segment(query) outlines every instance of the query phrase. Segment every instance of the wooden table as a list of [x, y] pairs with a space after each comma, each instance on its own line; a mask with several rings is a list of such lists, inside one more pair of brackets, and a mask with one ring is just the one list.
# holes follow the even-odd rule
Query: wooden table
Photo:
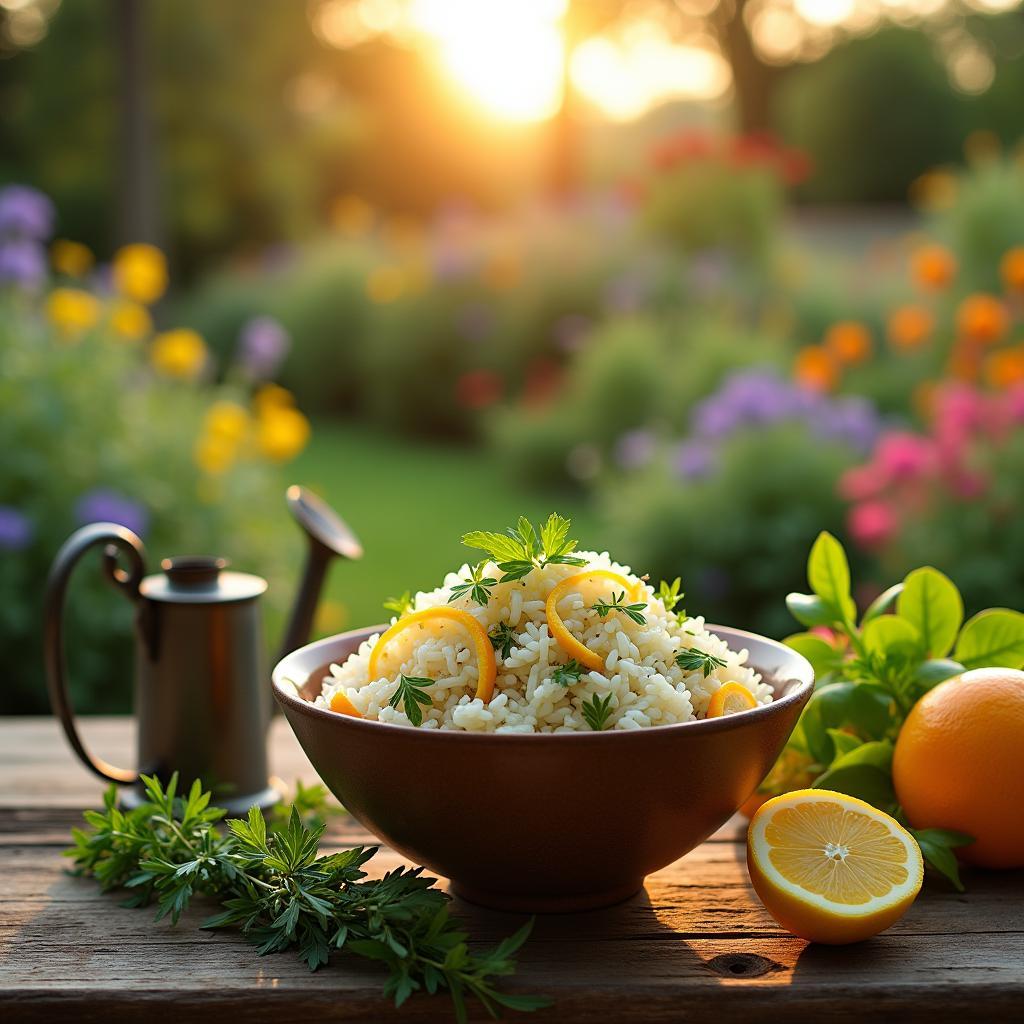
[[[816, 947], [781, 931], [763, 909], [749, 885], [744, 864], [743, 821], [735, 820], [683, 860], [649, 878], [646, 894], [606, 911], [539, 918], [509, 989], [544, 994], [554, 1005], [528, 1019], [549, 1022], [701, 1021], [864, 1021], [1021, 1020], [1024, 1012], [1024, 878], [1021, 873], [972, 873], [966, 896], [932, 882], [903, 920], [885, 934], [853, 948]], [[379, 996], [382, 975], [372, 966], [338, 955], [329, 967], [312, 975], [291, 953], [260, 958], [238, 934], [201, 932], [194, 926], [209, 909], [196, 908], [176, 927], [154, 923], [151, 910], [122, 909], [91, 882], [66, 876], [61, 851], [83, 808], [98, 805], [102, 786], [73, 759], [54, 721], [0, 718], [0, 1021], [225, 1020], [241, 1022], [450, 1020], [447, 999], [418, 996], [398, 1012]], [[131, 725], [122, 719], [91, 719], [84, 728], [95, 750], [119, 763], [130, 763]], [[288, 782], [313, 774], [284, 721], [276, 720], [272, 731], [273, 771]], [[455, 903], [474, 936], [490, 943], [518, 928], [523, 918]], [[372, 841], [351, 819], [339, 818], [328, 833], [335, 847]], [[372, 861], [380, 872], [399, 861], [389, 850]]]

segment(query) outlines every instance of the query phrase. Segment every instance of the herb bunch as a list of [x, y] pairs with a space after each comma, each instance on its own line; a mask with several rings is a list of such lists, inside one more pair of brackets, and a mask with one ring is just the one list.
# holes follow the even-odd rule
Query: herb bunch
[[[237, 927], [262, 955], [294, 948], [312, 971], [327, 963], [331, 951], [342, 950], [384, 964], [389, 972], [383, 991], [399, 1006], [417, 991], [450, 993], [457, 1021], [466, 1021], [466, 998], [474, 995], [493, 1017], [504, 1007], [525, 1012], [546, 1005], [543, 999], [500, 992], [493, 980], [515, 973], [514, 955], [529, 935], [530, 923], [487, 953], [470, 953], [466, 935], [448, 913], [448, 899], [420, 869], [398, 868], [378, 880], [369, 880], [362, 868], [377, 848], [358, 847], [329, 855], [318, 854], [325, 825], [307, 826], [294, 805], [283, 827], [269, 829], [258, 807], [251, 808], [246, 819], [227, 821], [227, 834], [216, 827], [226, 812], [209, 806], [210, 796], [196, 781], [186, 796], [177, 797], [177, 775], [164, 788], [156, 778], [143, 776], [148, 802], [131, 811], [120, 811], [114, 785], [104, 795], [104, 810], [84, 813], [89, 828], [73, 829], [74, 846], [64, 852], [75, 860], [74, 874], [95, 877], [103, 891], [126, 887], [130, 893], [124, 905], [136, 908], [157, 902], [156, 916], [176, 922], [196, 894], [219, 901], [224, 910], [203, 922], [203, 928]], [[315, 790], [306, 790], [306, 811], [318, 810]]]
[[647, 602], [640, 602], [627, 605], [625, 602], [626, 596], [625, 590], [617, 594], [613, 591], [611, 601], [597, 600], [591, 607], [602, 618], [606, 617], [611, 611], [620, 611], [638, 625], [646, 625], [646, 618], [643, 613], [647, 606]]

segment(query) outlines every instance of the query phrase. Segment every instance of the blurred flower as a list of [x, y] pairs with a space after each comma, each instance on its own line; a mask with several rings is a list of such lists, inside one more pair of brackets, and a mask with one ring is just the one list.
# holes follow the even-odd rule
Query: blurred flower
[[1003, 389], [1015, 384], [1024, 383], [1024, 346], [1018, 346], [991, 353], [985, 361], [984, 368], [985, 379], [993, 388]]
[[294, 397], [288, 390], [273, 383], [267, 383], [259, 388], [255, 393], [252, 402], [257, 414], [261, 414], [268, 410], [281, 407], [290, 407], [295, 405]]
[[856, 396], [824, 401], [807, 409], [805, 415], [806, 422], [819, 436], [843, 442], [855, 449], [864, 452], [870, 451], [874, 445], [880, 429], [878, 414], [870, 401]]
[[882, 545], [894, 535], [899, 525], [898, 518], [892, 508], [884, 502], [877, 500], [867, 500], [853, 506], [849, 512], [847, 522], [849, 532], [854, 541], [863, 547], [870, 548]]
[[874, 461], [881, 471], [890, 479], [900, 481], [919, 477], [933, 471], [936, 466], [936, 454], [934, 446], [928, 439], [909, 432], [892, 431], [883, 435], [875, 452]]
[[405, 275], [400, 267], [392, 265], [385, 265], [373, 269], [368, 275], [366, 281], [366, 293], [372, 302], [379, 304], [387, 304], [395, 301], [400, 298], [405, 289]]
[[100, 302], [95, 296], [84, 290], [72, 288], [55, 288], [48, 296], [46, 302], [46, 312], [49, 319], [64, 337], [69, 340], [75, 340], [83, 332], [93, 327], [99, 319], [101, 312]]
[[142, 504], [115, 490], [101, 487], [88, 492], [75, 503], [75, 520], [82, 525], [94, 522], [109, 522], [121, 525], [141, 536], [145, 534], [149, 521], [149, 513]]
[[857, 502], [880, 495], [886, 488], [887, 480], [880, 467], [872, 461], [864, 465], [853, 467], [842, 474], [837, 485], [837, 492], [844, 500]]
[[944, 170], [927, 171], [910, 185], [910, 197], [913, 203], [931, 212], [950, 208], [956, 200], [959, 185], [954, 174]]
[[656, 437], [648, 430], [640, 428], [628, 431], [619, 437], [614, 448], [614, 459], [621, 469], [631, 470], [641, 468], [650, 463], [655, 453], [656, 445]]
[[222, 435], [206, 433], [198, 439], [194, 448], [194, 456], [196, 463], [205, 473], [214, 476], [224, 473], [233, 463], [237, 455], [237, 445], [230, 439]]
[[651, 163], [660, 170], [671, 170], [680, 163], [703, 160], [718, 156], [720, 152], [719, 140], [709, 132], [701, 129], [687, 129], [659, 141], [652, 147], [650, 155]]
[[933, 291], [943, 291], [951, 285], [957, 273], [957, 262], [952, 253], [944, 247], [936, 244], [931, 244], [918, 248], [911, 256], [911, 278], [923, 289]]
[[204, 430], [207, 435], [223, 439], [237, 445], [245, 438], [250, 426], [250, 417], [248, 411], [239, 403], [227, 400], [222, 400], [212, 403], [204, 418]]
[[185, 380], [192, 380], [199, 376], [207, 362], [207, 347], [201, 336], [194, 330], [187, 328], [180, 328], [158, 334], [154, 339], [150, 353], [151, 362], [159, 371], [168, 376]]
[[967, 382], [974, 382], [979, 378], [981, 365], [981, 354], [975, 345], [958, 343], [954, 347], [950, 354], [946, 367], [946, 372], [948, 376], [956, 380]]
[[375, 216], [374, 208], [365, 200], [355, 195], [344, 195], [335, 200], [330, 207], [329, 218], [333, 228], [350, 238], [359, 238], [368, 234], [373, 228]]
[[560, 388], [562, 380], [562, 371], [560, 365], [553, 360], [542, 357], [537, 357], [528, 364], [526, 372], [522, 396], [524, 402], [529, 405], [541, 405], [553, 399], [557, 394]]
[[285, 328], [275, 318], [268, 316], [258, 316], [248, 320], [242, 327], [239, 336], [239, 362], [252, 379], [265, 379], [275, 374], [291, 345], [291, 338]]
[[93, 254], [87, 246], [79, 242], [65, 239], [57, 239], [51, 244], [50, 252], [51, 264], [57, 273], [72, 277], [81, 277], [90, 270], [94, 262]]
[[832, 390], [838, 382], [839, 376], [838, 368], [829, 351], [820, 345], [811, 345], [803, 348], [798, 352], [794, 366], [794, 376], [801, 385], [813, 391], [823, 392]]
[[997, 297], [983, 293], [976, 293], [966, 297], [957, 308], [956, 317], [957, 328], [960, 336], [980, 344], [990, 344], [1002, 339], [1009, 327], [1009, 318], [1005, 305]]
[[9, 185], [0, 189], [0, 235], [9, 236], [39, 241], [49, 237], [51, 233], [55, 212], [52, 201], [43, 193], [31, 187], [20, 185]]
[[40, 287], [45, 280], [47, 274], [45, 252], [36, 241], [28, 239], [0, 240], [0, 285], [11, 284], [29, 290], [34, 290]]
[[20, 511], [12, 506], [0, 505], [0, 550], [11, 552], [19, 551], [25, 548], [31, 543], [34, 533], [34, 528], [30, 519]]
[[676, 446], [672, 454], [671, 461], [672, 468], [678, 476], [685, 480], [692, 480], [704, 477], [712, 473], [716, 464], [716, 455], [715, 448], [705, 441], [695, 439], [682, 442]]
[[841, 365], [854, 365], [866, 361], [871, 353], [872, 344], [870, 332], [862, 323], [855, 321], [841, 321], [832, 325], [826, 332], [823, 344], [828, 353]]
[[912, 303], [898, 308], [890, 315], [887, 327], [889, 341], [895, 348], [907, 350], [919, 347], [928, 341], [934, 329], [935, 324], [934, 315], [926, 308]]
[[261, 452], [273, 461], [282, 462], [292, 459], [307, 445], [311, 431], [309, 421], [300, 411], [291, 406], [281, 405], [269, 405], [261, 409], [257, 422], [257, 443]]
[[1024, 293], [1024, 246], [1009, 249], [1002, 258], [1000, 265], [1000, 271], [1002, 279], [1007, 291], [1015, 293]]
[[500, 376], [492, 370], [478, 369], [463, 373], [456, 381], [456, 397], [462, 406], [469, 409], [482, 409], [495, 403], [500, 399], [503, 391], [503, 382]]
[[112, 263], [112, 276], [114, 287], [121, 295], [147, 305], [153, 303], [163, 295], [168, 285], [168, 274], [166, 260], [162, 252], [154, 246], [142, 243], [124, 246], [115, 253]]
[[152, 319], [147, 308], [139, 303], [129, 300], [116, 300], [112, 306], [109, 318], [111, 327], [117, 337], [125, 341], [134, 342], [139, 341], [152, 333], [153, 327]]

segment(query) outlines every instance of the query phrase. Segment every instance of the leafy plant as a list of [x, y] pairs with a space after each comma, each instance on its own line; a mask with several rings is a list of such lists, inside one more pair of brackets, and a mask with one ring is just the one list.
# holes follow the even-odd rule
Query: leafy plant
[[104, 892], [123, 887], [131, 891], [125, 906], [140, 907], [157, 902], [157, 920], [167, 916], [175, 924], [197, 894], [219, 901], [224, 909], [202, 923], [204, 928], [238, 927], [261, 956], [294, 948], [312, 971], [326, 964], [332, 951], [341, 950], [384, 964], [389, 972], [383, 991], [400, 1007], [415, 991], [449, 991], [457, 1021], [466, 1021], [466, 996], [475, 996], [493, 1017], [501, 1007], [526, 1011], [546, 1005], [545, 999], [501, 992], [493, 980], [514, 973], [514, 954], [529, 936], [531, 922], [487, 953], [470, 953], [466, 935], [448, 913], [448, 898], [421, 869], [398, 868], [378, 880], [369, 880], [362, 868], [377, 850], [360, 846], [331, 855], [318, 854], [325, 825], [305, 826], [298, 806], [292, 805], [285, 825], [269, 828], [258, 808], [250, 808], [247, 818], [227, 821], [227, 835], [216, 829], [225, 812], [209, 806], [210, 795], [196, 781], [186, 796], [178, 797], [176, 773], [165, 789], [155, 777], [142, 777], [149, 802], [127, 813], [118, 809], [116, 786], [105, 792], [103, 812], [85, 812], [88, 829], [73, 829], [74, 846], [63, 852], [74, 859], [75, 874], [94, 877]]
[[570, 553], [575, 550], [577, 542], [568, 538], [571, 521], [553, 512], [538, 532], [526, 518], [521, 516], [515, 528], [509, 528], [505, 534], [477, 530], [466, 534], [461, 539], [465, 546], [484, 551], [493, 559], [503, 574], [501, 582], [510, 582], [524, 578], [535, 568], [541, 568], [549, 564], [585, 565], [587, 561]]
[[[667, 612], [673, 612], [686, 595], [681, 592], [681, 577], [676, 577], [671, 584], [663, 580], [661, 581], [656, 595], [662, 602]], [[680, 617], [685, 618], [685, 609], [681, 609], [678, 613]]]
[[[807, 566], [812, 594], [792, 593], [785, 600], [792, 615], [811, 630], [790, 636], [785, 642], [807, 658], [815, 670], [818, 682], [782, 757], [787, 770], [774, 773], [766, 791], [784, 792], [793, 773], [810, 773], [815, 787], [845, 792], [900, 818], [891, 769], [894, 744], [905, 719], [918, 700], [937, 684], [970, 668], [989, 666], [1020, 668], [1024, 663], [1024, 614], [1006, 609], [988, 609], [963, 622], [963, 603], [956, 585], [932, 566], [913, 570], [902, 582], [886, 590], [866, 610], [857, 624], [846, 554], [836, 538], [823, 532], [812, 546]], [[971, 837], [940, 828], [914, 831], [927, 863], [962, 890], [953, 848], [970, 843]]]
[[571, 659], [566, 664], [557, 666], [551, 678], [553, 682], [567, 688], [579, 679], [586, 670], [576, 659]]
[[390, 597], [382, 603], [385, 610], [393, 612], [394, 615], [400, 618], [414, 610], [415, 602], [410, 590], [405, 590], [399, 597]]
[[626, 595], [623, 591], [617, 594], [613, 592], [611, 601], [596, 601], [592, 606], [593, 610], [597, 611], [598, 615], [603, 618], [613, 611], [620, 611], [638, 625], [646, 624], [646, 618], [643, 613], [647, 606], [645, 601], [626, 605], [625, 600]]
[[678, 666], [685, 671], [699, 671], [706, 676], [715, 669], [724, 667], [726, 663], [722, 658], [693, 648], [679, 653], [675, 659]]
[[402, 703], [402, 708], [412, 725], [418, 727], [422, 722], [422, 710], [420, 705], [429, 706], [433, 703], [430, 695], [425, 692], [423, 688], [434, 685], [434, 679], [422, 677], [409, 677], [401, 675], [396, 691], [389, 700], [389, 705], [395, 709]]
[[613, 695], [609, 693], [602, 698], [595, 694], [589, 701], [584, 701], [581, 709], [585, 720], [593, 731], [603, 731], [612, 710], [611, 703]]
[[470, 579], [451, 588], [451, 593], [447, 603], [451, 603], [468, 593], [477, 604], [484, 606], [489, 602], [492, 588], [497, 585], [498, 579], [491, 577], [484, 577], [487, 562], [483, 561], [470, 568]]

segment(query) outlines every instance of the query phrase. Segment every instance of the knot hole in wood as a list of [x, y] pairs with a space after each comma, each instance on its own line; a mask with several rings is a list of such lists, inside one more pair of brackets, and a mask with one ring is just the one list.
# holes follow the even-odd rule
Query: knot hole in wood
[[774, 961], [759, 955], [751, 953], [730, 953], [716, 956], [707, 961], [706, 965], [712, 972], [726, 978], [753, 978], [772, 972], [784, 969], [782, 965]]

